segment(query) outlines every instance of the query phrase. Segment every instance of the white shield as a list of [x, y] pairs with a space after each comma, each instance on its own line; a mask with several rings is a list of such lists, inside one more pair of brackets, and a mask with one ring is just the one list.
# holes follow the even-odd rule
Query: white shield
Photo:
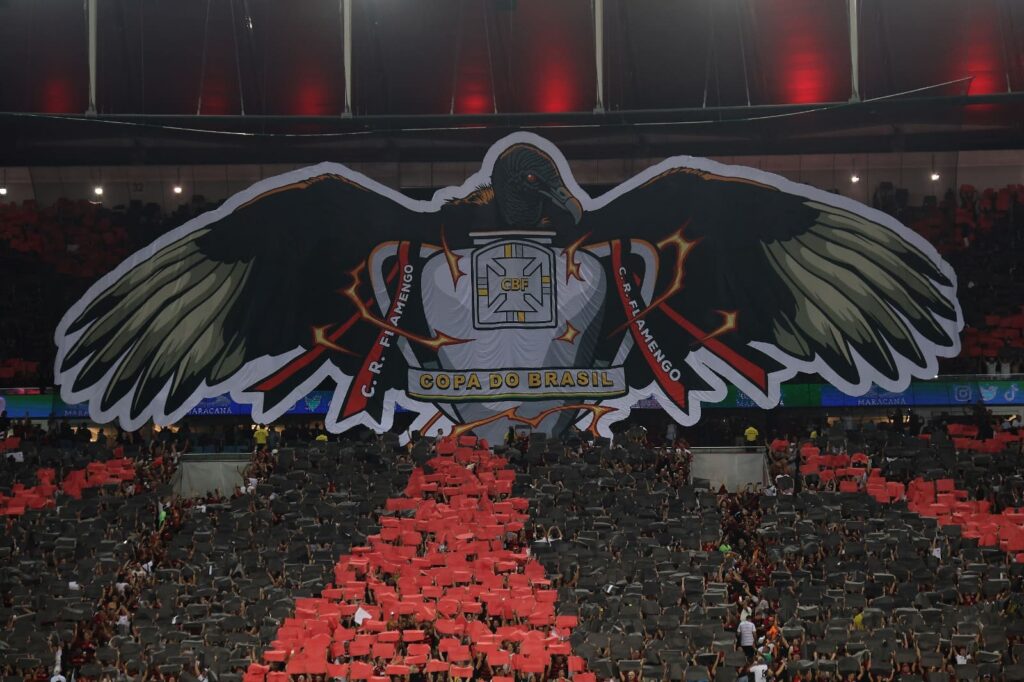
[[[420, 290], [424, 315], [432, 334], [442, 333], [468, 342], [440, 347], [436, 366], [423, 366], [405, 338], [398, 343], [409, 366], [415, 370], [463, 372], [473, 370], [543, 370], [547, 368], [592, 368], [608, 283], [600, 257], [605, 255], [606, 246], [595, 247], [595, 254], [583, 248], [572, 253], [550, 245], [552, 233], [475, 233], [475, 247], [454, 251], [461, 274], [454, 274], [443, 251], [425, 251]], [[457, 424], [481, 421], [515, 408], [517, 416], [529, 418], [559, 406], [596, 402], [600, 399], [578, 395], [507, 399], [437, 400], [436, 407]], [[372, 255], [369, 265], [379, 309], [387, 311], [391, 299], [383, 275], [383, 262], [398, 249], [393, 245], [383, 245]], [[558, 433], [579, 417], [575, 410], [554, 411], [537, 426], [537, 430]], [[477, 434], [499, 442], [512, 422], [502, 418], [474, 428]], [[627, 333], [614, 361], [621, 364], [633, 343]], [[650, 283], [645, 282], [642, 299], [649, 300]], [[428, 401], [414, 392], [414, 386], [409, 386], [415, 400]]]

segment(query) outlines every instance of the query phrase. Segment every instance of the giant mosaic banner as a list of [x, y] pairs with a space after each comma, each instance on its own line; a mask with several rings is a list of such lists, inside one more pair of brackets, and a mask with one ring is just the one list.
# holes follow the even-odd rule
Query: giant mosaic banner
[[125, 428], [176, 421], [203, 400], [227, 393], [260, 421], [271, 422], [327, 380], [335, 386], [325, 418], [328, 429], [339, 432], [358, 423], [386, 431], [398, 406], [416, 414], [412, 429], [499, 435], [511, 425], [525, 424], [556, 435], [573, 426], [604, 434], [640, 399], [652, 395], [675, 420], [690, 425], [700, 418], [702, 403], [722, 402], [731, 384], [764, 409], [779, 403], [781, 382], [801, 372], [818, 374], [844, 394], [905, 390], [913, 378], [934, 378], [938, 358], [957, 355], [962, 324], [954, 273], [927, 242], [897, 221], [862, 204], [758, 170], [689, 157], [670, 158], [594, 198], [580, 187], [556, 146], [533, 134], [515, 133], [494, 144], [479, 170], [459, 186], [439, 190], [430, 201], [414, 200], [339, 164], [325, 163], [264, 180], [143, 248], [94, 285], [66, 314], [55, 333], [58, 350], [55, 372], [65, 403], [85, 402], [94, 421], [119, 420]]

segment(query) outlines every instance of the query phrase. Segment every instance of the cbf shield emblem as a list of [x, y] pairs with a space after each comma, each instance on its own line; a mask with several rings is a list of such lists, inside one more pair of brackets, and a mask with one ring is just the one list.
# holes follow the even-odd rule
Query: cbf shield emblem
[[478, 329], [522, 328], [539, 328], [554, 327], [557, 323], [556, 287], [552, 285], [555, 266], [555, 254], [550, 248], [534, 241], [502, 240], [474, 250], [472, 258], [473, 280], [476, 286], [474, 300], [474, 327]]

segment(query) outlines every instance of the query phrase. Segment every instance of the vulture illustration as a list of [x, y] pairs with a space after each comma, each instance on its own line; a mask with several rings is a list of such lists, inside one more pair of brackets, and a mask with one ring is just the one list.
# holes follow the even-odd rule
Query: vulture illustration
[[411, 428], [454, 428], [493, 436], [518, 423], [556, 434], [573, 425], [603, 433], [639, 399], [653, 397], [681, 424], [699, 420], [701, 403], [721, 401], [730, 382], [763, 408], [778, 404], [779, 383], [802, 372], [817, 374], [847, 393], [860, 394], [873, 385], [902, 391], [913, 377], [933, 378], [938, 358], [957, 355], [962, 324], [954, 273], [929, 244], [895, 219], [844, 198], [761, 171], [687, 157], [669, 158], [593, 199], [575, 181], [565, 159], [548, 140], [518, 132], [494, 144], [478, 172], [460, 186], [440, 190], [431, 201], [416, 201], [337, 164], [327, 163], [267, 179], [155, 241], [96, 283], [65, 315], [56, 333], [56, 374], [65, 402], [88, 402], [93, 418], [135, 428], [147, 420], [174, 422], [204, 398], [229, 393], [263, 422], [278, 417], [308, 392], [328, 382], [335, 390], [325, 422], [335, 432], [360, 423], [387, 430], [397, 405], [416, 414]]

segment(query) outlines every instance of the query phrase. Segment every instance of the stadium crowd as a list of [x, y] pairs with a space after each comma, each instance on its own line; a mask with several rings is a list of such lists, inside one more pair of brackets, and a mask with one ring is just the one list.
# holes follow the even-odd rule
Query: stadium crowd
[[[966, 508], [1022, 523], [1019, 442], [994, 456], [953, 446], [964, 425], [928, 424], [929, 440], [888, 428], [881, 438], [839, 428], [772, 443], [772, 481], [731, 493], [690, 478], [686, 443], [669, 444], [638, 429], [610, 443], [576, 434], [558, 442], [535, 435], [512, 442], [499, 458], [476, 449], [464, 461], [424, 439], [405, 449], [394, 440], [312, 442], [275, 451], [259, 443], [240, 487], [194, 499], [176, 498], [170, 484], [186, 440], [109, 443], [49, 441], [45, 434], [25, 434], [25, 462], [7, 464], [2, 487], [9, 490], [43, 464], [59, 467], [58, 481], [88, 462], [130, 458], [136, 475], [56, 496], [56, 504], [4, 517], [0, 662], [6, 680], [110, 680], [315, 682], [320, 679], [554, 679], [864, 681], [1024, 679], [1021, 545], [977, 531]], [[414, 591], [384, 564], [375, 575], [379, 585], [343, 595], [340, 571], [352, 569], [370, 547], [401, 546], [403, 534], [387, 530], [457, 497], [422, 483], [430, 476], [471, 476], [483, 486], [504, 468], [502, 455], [517, 469], [512, 486], [464, 518], [475, 531], [502, 501], [523, 498], [523, 522], [511, 521], [489, 546], [516, 558], [513, 572], [540, 606], [547, 591], [556, 594], [556, 613], [476, 610], [438, 595], [437, 613], [386, 617], [380, 611], [391, 589], [401, 601]], [[415, 537], [417, 553], [445, 572], [472, 539], [445, 536], [443, 524]], [[547, 624], [544, 664], [537, 668], [530, 638], [504, 643], [515, 658], [492, 657], [496, 643], [481, 633], [534, 627]], [[328, 633], [349, 642], [313, 665], [306, 648], [317, 631], [294, 630], [295, 617], [329, 621]], [[950, 514], [938, 516], [915, 493], [930, 482], [958, 497]], [[390, 646], [382, 635], [392, 631], [418, 633], [413, 645]], [[326, 593], [352, 607], [344, 611], [315, 611]], [[351, 644], [370, 632], [377, 639], [365, 653]], [[360, 609], [381, 618], [383, 629], [359, 621]]]
[[175, 495], [171, 484], [179, 455], [178, 442], [166, 447], [158, 441], [107, 447], [92, 442], [59, 448], [30, 438], [23, 442], [24, 461], [4, 464], [4, 488], [10, 491], [15, 479], [29, 479], [40, 463], [58, 467], [60, 479], [85, 460], [99, 462], [122, 454], [132, 459], [136, 475], [125, 481], [86, 488], [78, 498], [59, 492], [54, 508], [29, 509], [3, 517], [5, 528], [0, 544], [3, 634], [0, 638], [0, 666], [6, 679], [128, 680], [231, 679], [254, 661], [281, 619], [294, 608], [294, 598], [323, 589], [338, 553], [373, 530], [374, 511], [408, 472], [394, 457], [385, 461], [368, 449], [340, 458], [310, 460], [308, 451], [289, 453], [283, 464], [269, 448], [256, 451], [238, 488], [186, 500]]

